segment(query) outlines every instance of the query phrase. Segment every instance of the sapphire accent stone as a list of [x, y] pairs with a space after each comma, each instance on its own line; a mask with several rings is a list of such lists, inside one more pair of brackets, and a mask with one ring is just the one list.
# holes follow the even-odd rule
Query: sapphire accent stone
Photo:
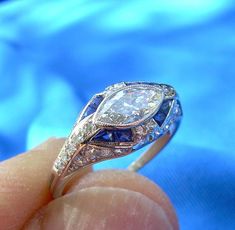
[[148, 85], [158, 85], [156, 83], [152, 82], [126, 82], [124, 83], [128, 86], [133, 85], [143, 84]]
[[99, 95], [97, 95], [97, 96], [93, 98], [89, 105], [84, 112], [82, 116], [82, 120], [83, 119], [88, 116], [94, 113], [95, 112], [102, 101], [104, 99], [103, 96]]
[[159, 126], [163, 126], [162, 125], [164, 122], [168, 114], [171, 107], [172, 103], [173, 100], [165, 100], [162, 104], [159, 110], [154, 117], [153, 117], [156, 122], [157, 122]]
[[111, 142], [131, 142], [132, 140], [132, 133], [131, 129], [125, 129], [121, 130], [104, 130], [98, 133], [93, 139], [93, 141]]
[[108, 130], [104, 130], [100, 132], [92, 139], [95, 141], [99, 141], [110, 142], [114, 142], [114, 137], [112, 132]]
[[166, 117], [166, 115], [162, 112], [158, 112], [154, 117], [154, 119], [158, 124], [160, 127], [162, 125]]
[[124, 130], [117, 130], [113, 132], [113, 134], [115, 137], [115, 141], [118, 142], [128, 142], [132, 141], [132, 133], [131, 129], [126, 129]]

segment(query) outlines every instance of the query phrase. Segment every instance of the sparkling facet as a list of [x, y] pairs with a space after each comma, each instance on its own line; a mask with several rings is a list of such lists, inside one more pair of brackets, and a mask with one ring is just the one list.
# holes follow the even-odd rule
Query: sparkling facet
[[71, 140], [70, 141], [76, 145], [77, 144], [81, 143], [92, 136], [92, 134], [96, 132], [96, 125], [92, 123], [92, 114], [90, 117], [84, 118], [81, 122], [77, 123], [72, 132], [71, 137], [70, 135]]
[[107, 131], [109, 130], [105, 130], [100, 132], [92, 139], [95, 141], [102, 141], [113, 142], [114, 140], [112, 133], [113, 132]]
[[100, 106], [97, 111], [96, 118], [96, 122], [104, 123], [112, 126], [119, 125], [124, 126], [131, 123], [145, 120], [155, 112], [156, 112], [163, 99], [162, 91], [154, 87], [149, 87], [138, 85], [136, 85], [131, 87], [122, 89], [123, 90], [118, 91], [107, 98], [105, 100]]
[[164, 93], [167, 99], [168, 98], [173, 98], [171, 97], [175, 96], [176, 92], [175, 92], [174, 88], [168, 85], [163, 84], [161, 85], [164, 91]]
[[121, 83], [117, 83], [106, 88], [106, 92], [109, 93], [118, 89], [125, 87], [127, 85], [123, 82], [119, 82]]
[[120, 149], [116, 148], [107, 148], [96, 146], [89, 146], [89, 145], [81, 150], [80, 155], [76, 156], [72, 161], [68, 169], [67, 175], [68, 175], [73, 172], [80, 168], [81, 168], [88, 164], [100, 161], [105, 159], [109, 159], [115, 156], [120, 156], [125, 155], [131, 152], [133, 150], [130, 148], [124, 148]]

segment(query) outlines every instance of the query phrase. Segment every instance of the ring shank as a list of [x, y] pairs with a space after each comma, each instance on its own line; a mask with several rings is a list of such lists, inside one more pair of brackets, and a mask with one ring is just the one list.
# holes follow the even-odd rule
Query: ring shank
[[127, 169], [130, 171], [135, 171], [135, 172], [142, 168], [145, 165], [159, 153], [164, 146], [168, 143], [172, 136], [169, 132], [167, 133], [152, 144], [150, 148], [145, 152], [136, 160], [129, 165]]

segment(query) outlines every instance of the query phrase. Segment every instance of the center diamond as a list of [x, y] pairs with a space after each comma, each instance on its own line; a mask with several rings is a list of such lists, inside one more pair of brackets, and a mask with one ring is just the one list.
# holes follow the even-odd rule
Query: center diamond
[[145, 120], [152, 115], [156, 113], [159, 107], [162, 102], [164, 97], [162, 92], [159, 88], [155, 87], [151, 87], [144, 85], [135, 85], [133, 86], [124, 88], [121, 90], [116, 92], [104, 99], [97, 110], [96, 114], [94, 119], [97, 124], [118, 127], [123, 127], [135, 125]]

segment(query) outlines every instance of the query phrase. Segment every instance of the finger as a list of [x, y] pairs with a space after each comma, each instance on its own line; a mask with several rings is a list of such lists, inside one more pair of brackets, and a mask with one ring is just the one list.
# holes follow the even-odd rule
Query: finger
[[161, 189], [161, 188], [151, 181], [145, 177], [133, 172], [116, 170], [106, 170], [104, 171], [100, 171], [92, 173], [88, 173], [87, 175], [81, 178], [79, 182], [75, 180], [71, 187], [68, 191], [68, 193], [85, 188], [96, 186], [103, 187], [110, 187], [127, 189], [133, 191], [139, 192], [143, 194], [151, 199], [157, 203], [162, 207], [163, 207], [172, 225], [177, 226], [177, 220], [176, 215], [174, 209], [165, 193]]
[[7, 230], [8, 229], [20, 229], [29, 217], [33, 216], [33, 213], [52, 199], [49, 190], [49, 183], [51, 175], [51, 170], [53, 162], [58, 154], [64, 142], [64, 139], [51, 139], [36, 148], [24, 154], [19, 155], [16, 157], [1, 163], [0, 166], [0, 217], [1, 229]]
[[51, 202], [36, 214], [33, 219], [29, 221], [25, 228], [26, 230], [49, 229], [65, 230], [74, 229], [84, 230], [97, 229], [101, 230], [112, 229], [134, 230], [143, 229], [153, 230], [160, 229], [178, 229], [177, 219], [173, 208], [169, 200], [162, 190], [147, 179], [135, 173], [125, 171], [101, 171], [103, 172], [90, 173], [83, 177], [68, 191], [66, 195]]

